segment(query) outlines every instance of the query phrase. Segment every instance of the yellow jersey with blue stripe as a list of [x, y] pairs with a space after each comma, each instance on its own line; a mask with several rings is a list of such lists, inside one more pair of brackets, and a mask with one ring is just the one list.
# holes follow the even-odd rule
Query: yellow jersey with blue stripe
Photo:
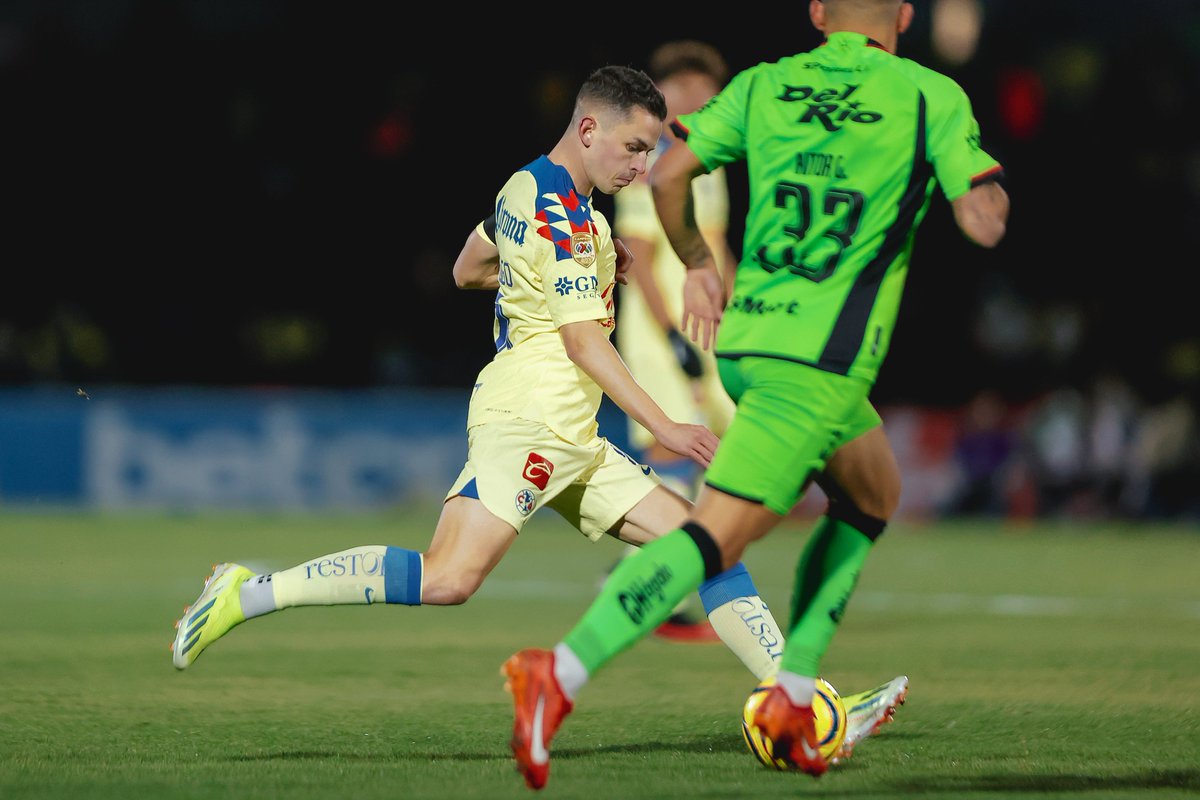
[[497, 354], [478, 376], [468, 414], [468, 428], [491, 421], [519, 418], [543, 423], [566, 441], [584, 444], [597, 436], [596, 416], [603, 393], [597, 384], [568, 358], [558, 329], [569, 323], [594, 320], [610, 333], [615, 326], [613, 303], [616, 256], [609, 225], [601, 213], [592, 208], [589, 196], [580, 196], [567, 170], [543, 155], [511, 176], [497, 196], [494, 218], [478, 225], [476, 232], [496, 245], [499, 252], [499, 287], [495, 303], [494, 336]]

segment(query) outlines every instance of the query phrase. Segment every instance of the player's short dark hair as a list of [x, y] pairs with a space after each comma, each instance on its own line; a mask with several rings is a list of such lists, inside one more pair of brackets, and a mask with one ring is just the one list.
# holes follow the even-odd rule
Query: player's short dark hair
[[725, 60], [716, 48], [706, 43], [694, 40], [680, 40], [666, 43], [655, 49], [649, 58], [648, 74], [658, 84], [675, 75], [688, 72], [695, 72], [709, 77], [720, 86], [724, 85], [729, 75], [729, 69]]
[[644, 71], [622, 66], [608, 65], [595, 70], [582, 85], [576, 98], [576, 117], [584, 105], [598, 103], [626, 113], [637, 107], [643, 108], [663, 120], [667, 113], [665, 99], [648, 75]]

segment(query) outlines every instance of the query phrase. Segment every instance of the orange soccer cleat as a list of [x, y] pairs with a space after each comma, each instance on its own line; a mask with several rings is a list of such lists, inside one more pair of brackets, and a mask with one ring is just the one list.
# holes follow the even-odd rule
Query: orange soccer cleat
[[514, 702], [514, 729], [510, 743], [518, 768], [530, 789], [542, 789], [547, 782], [549, 769], [549, 745], [563, 719], [574, 707], [562, 690], [554, 674], [554, 655], [551, 650], [525, 649], [510, 657], [502, 666], [502, 674], [507, 678], [505, 689], [512, 694]]
[[816, 729], [815, 714], [811, 706], [795, 706], [781, 685], [771, 687], [755, 714], [754, 723], [769, 742], [772, 758], [785, 762], [788, 766], [818, 777], [827, 771], [829, 764], [820, 751]]

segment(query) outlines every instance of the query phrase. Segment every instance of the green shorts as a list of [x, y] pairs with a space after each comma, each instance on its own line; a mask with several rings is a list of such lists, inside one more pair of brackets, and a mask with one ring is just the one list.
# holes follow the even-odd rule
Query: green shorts
[[785, 516], [799, 500], [810, 479], [823, 469], [827, 460], [838, 447], [882, 423], [868, 399], [869, 382], [778, 359], [747, 357], [739, 359], [717, 359], [723, 385], [737, 404], [735, 415], [705, 476], [706, 483], [726, 493], [764, 504], [770, 510]]

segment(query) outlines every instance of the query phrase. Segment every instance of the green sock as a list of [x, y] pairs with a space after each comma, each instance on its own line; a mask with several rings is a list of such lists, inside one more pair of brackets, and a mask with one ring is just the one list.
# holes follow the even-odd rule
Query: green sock
[[779, 668], [804, 676], [817, 677], [821, 661], [838, 626], [873, 541], [848, 523], [825, 516], [821, 519], [816, 530], [802, 552], [797, 565], [793, 589], [791, 627]]
[[665, 621], [679, 601], [698, 588], [705, 578], [703, 558], [691, 537], [681, 530], [676, 530], [646, 545], [636, 554], [622, 560], [609, 577], [596, 599], [580, 621], [562, 640], [578, 657], [590, 675], [614, 657]]

